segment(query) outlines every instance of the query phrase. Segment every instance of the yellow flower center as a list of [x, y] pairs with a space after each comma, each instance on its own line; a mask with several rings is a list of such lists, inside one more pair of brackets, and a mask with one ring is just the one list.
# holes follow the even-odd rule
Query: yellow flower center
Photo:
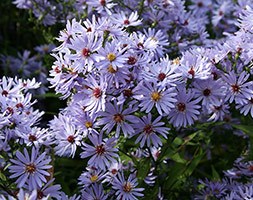
[[116, 59], [116, 55], [114, 53], [110, 53], [107, 55], [107, 59], [111, 62], [115, 60]]
[[112, 73], [116, 73], [117, 71], [117, 69], [115, 70], [112, 65], [109, 65], [108, 69], [107, 67], [108, 72]]
[[158, 101], [161, 99], [161, 95], [160, 92], [155, 91], [155, 93], [154, 91], [151, 95], [151, 98], [152, 100], [157, 102]]
[[98, 176], [96, 175], [92, 175], [90, 178], [91, 182], [93, 182], [93, 183], [97, 181], [98, 180]]
[[29, 163], [31, 164], [27, 164], [26, 167], [26, 172], [30, 173], [30, 174], [35, 172], [36, 170], [36, 165], [35, 167], [34, 163]]
[[88, 128], [91, 128], [93, 124], [91, 123], [93, 122], [88, 121], [84, 123], [86, 124], [84, 125]]

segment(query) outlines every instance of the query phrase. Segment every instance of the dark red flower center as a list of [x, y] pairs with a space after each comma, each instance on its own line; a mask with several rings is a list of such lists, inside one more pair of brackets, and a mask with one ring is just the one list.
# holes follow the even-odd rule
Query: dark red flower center
[[34, 135], [30, 134], [28, 140], [29, 138], [29, 141], [33, 142], [37, 140], [37, 137]]
[[195, 72], [193, 68], [193, 67], [187, 72], [192, 75], [193, 78], [195, 74]]
[[233, 92], [237, 93], [238, 92], [240, 91], [240, 87], [236, 84], [235, 85], [231, 85]]
[[60, 73], [62, 71], [58, 68], [60, 67], [58, 66], [53, 70], [57, 73]]
[[183, 112], [185, 111], [186, 107], [187, 106], [183, 103], [178, 103], [177, 106], [178, 111]]
[[128, 58], [127, 64], [128, 63], [130, 65], [134, 65], [137, 61], [137, 59], [135, 57], [131, 56], [129, 57]]
[[8, 91], [4, 90], [3, 89], [2, 94], [3, 96], [7, 96], [9, 94]]
[[114, 176], [118, 171], [117, 169], [112, 169], [111, 172]]
[[207, 88], [203, 91], [203, 95], [205, 96], [209, 96], [211, 94], [211, 90]]
[[103, 6], [107, 5], [106, 4], [106, 0], [100, 0], [100, 4]]
[[82, 55], [85, 57], [88, 57], [90, 54], [90, 50], [88, 48], [84, 48], [82, 51]]
[[73, 135], [69, 135], [71, 136], [68, 136], [67, 141], [70, 143], [74, 143], [75, 137]]
[[98, 98], [102, 96], [102, 90], [101, 92], [100, 88], [94, 88], [93, 91], [93, 96], [94, 94], [95, 98]]
[[164, 73], [160, 73], [158, 76], [158, 80], [162, 81], [166, 78], [166, 74]]
[[130, 23], [130, 22], [127, 18], [125, 21], [124, 19], [124, 24], [127, 25], [131, 24]]
[[153, 132], [153, 128], [151, 124], [147, 124], [143, 129], [143, 131], [147, 134], [151, 134]]
[[125, 97], [131, 97], [133, 94], [131, 89], [124, 89], [123, 94]]
[[37, 197], [38, 199], [42, 199], [44, 196], [45, 198], [45, 196], [41, 190], [38, 190], [37, 193]]
[[19, 103], [15, 105], [17, 106], [15, 107], [20, 108], [24, 108], [23, 104], [21, 103]]
[[86, 32], [87, 31], [88, 32], [92, 32], [92, 30], [91, 27], [87, 28]]
[[101, 155], [105, 153], [105, 149], [103, 144], [96, 146], [96, 153], [99, 155]]

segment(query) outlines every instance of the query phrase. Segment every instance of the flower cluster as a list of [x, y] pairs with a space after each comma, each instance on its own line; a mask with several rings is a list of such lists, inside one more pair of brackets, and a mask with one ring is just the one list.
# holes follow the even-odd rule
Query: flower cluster
[[[238, 2], [203, 0], [193, 0], [187, 3], [180, 0], [162, 1], [158, 0], [146, 1], [80, 0], [76, 2], [68, 1], [61, 7], [59, 1], [34, 0], [24, 1], [14, 0], [18, 8], [31, 9], [34, 15], [42, 20], [44, 25], [53, 25], [57, 21], [62, 22], [60, 12], [70, 5], [80, 14], [85, 11], [85, 19], [79, 20], [67, 14], [66, 18], [74, 18], [66, 21], [66, 28], [61, 30], [56, 40], [60, 43], [51, 53], [54, 61], [50, 70], [48, 80], [62, 100], [67, 100], [67, 106], [61, 109], [58, 115], [49, 121], [47, 129], [38, 126], [39, 120], [43, 113], [33, 108], [34, 103], [30, 90], [38, 88], [39, 84], [34, 80], [24, 80], [3, 77], [0, 81], [0, 151], [4, 153], [0, 160], [4, 172], [8, 170], [13, 187], [19, 188], [18, 195], [9, 189], [7, 182], [0, 186], [7, 191], [0, 192], [2, 198], [59, 199], [117, 199], [133, 200], [141, 198], [154, 198], [163, 199], [163, 193], [169, 194], [170, 190], [183, 183], [176, 180], [172, 173], [184, 180], [190, 176], [209, 149], [200, 145], [201, 139], [209, 136], [200, 136], [209, 129], [199, 124], [213, 124], [221, 122], [221, 127], [238, 135], [231, 124], [222, 124], [241, 114], [253, 119], [253, 72], [252, 68], [253, 22], [253, 9], [247, 0]], [[252, 174], [252, 163], [239, 160], [233, 169], [226, 172], [227, 178], [220, 182], [205, 180], [200, 182], [204, 189], [195, 199], [205, 199], [210, 196], [219, 199], [240, 199], [253, 196], [253, 188], [248, 182], [244, 184], [237, 181], [240, 177], [248, 179]], [[61, 185], [54, 185], [54, 164], [59, 160], [68, 159], [78, 159], [82, 164], [82, 170], [77, 181], [79, 193], [69, 197], [61, 191]], [[40, 69], [41, 65], [27, 51], [18, 59], [3, 57], [3, 61], [10, 61], [14, 73], [21, 70], [25, 75], [30, 75], [34, 70], [33, 65]], [[199, 141], [192, 141], [195, 136], [199, 137]], [[40, 53], [43, 47], [36, 48]], [[206, 144], [211, 144], [208, 137]], [[161, 180], [166, 183], [161, 187]], [[43, 79], [43, 74], [37, 74]], [[189, 132], [194, 133], [188, 137]]]

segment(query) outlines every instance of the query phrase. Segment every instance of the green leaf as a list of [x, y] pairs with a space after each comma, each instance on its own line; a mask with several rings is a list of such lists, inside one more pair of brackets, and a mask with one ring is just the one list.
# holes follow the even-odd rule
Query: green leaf
[[178, 163], [180, 163], [185, 164], [186, 162], [186, 160], [181, 157], [179, 153], [176, 153], [170, 157], [172, 160]]
[[5, 175], [4, 174], [0, 172], [0, 178], [2, 181], [6, 181], [7, 180]]
[[139, 163], [138, 161], [137, 170], [138, 170], [137, 172], [137, 176], [141, 182], [142, 181], [143, 181], [148, 174], [150, 170], [150, 165], [151, 163], [149, 158], [144, 158], [146, 159], [142, 159]]

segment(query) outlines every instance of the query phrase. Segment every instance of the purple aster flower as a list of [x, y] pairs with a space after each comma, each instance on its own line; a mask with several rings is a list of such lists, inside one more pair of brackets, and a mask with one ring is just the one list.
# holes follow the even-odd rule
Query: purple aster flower
[[82, 200], [93, 200], [97, 199], [102, 200], [107, 200], [108, 198], [108, 194], [105, 194], [102, 184], [95, 184], [97, 183], [94, 184], [89, 187], [85, 188], [85, 189], [82, 193]]
[[104, 111], [105, 110], [106, 96], [107, 83], [105, 77], [101, 75], [99, 80], [97, 80], [91, 75], [89, 75], [86, 80], [86, 87], [87, 89], [83, 91], [86, 96], [87, 94], [87, 96], [83, 101], [85, 107], [85, 111], [88, 111], [92, 113], [90, 114], [96, 113], [100, 111]]
[[245, 117], [249, 112], [251, 116], [253, 119], [253, 95], [251, 98], [246, 100], [245, 103], [236, 105], [236, 109], [239, 109], [241, 114], [244, 114]]
[[28, 186], [30, 191], [34, 189], [36, 189], [42, 187], [42, 184], [47, 182], [46, 178], [44, 177], [49, 176], [50, 176], [49, 172], [46, 171], [51, 168], [52, 168], [52, 166], [48, 164], [50, 163], [51, 159], [47, 157], [46, 153], [39, 154], [39, 150], [33, 147], [32, 149], [31, 156], [29, 154], [26, 148], [24, 150], [24, 154], [23, 154], [19, 151], [16, 152], [16, 154], [17, 160], [13, 159], [9, 160], [13, 163], [12, 164], [9, 168], [10, 173], [13, 174], [9, 177], [12, 178], [18, 178], [15, 182], [19, 188], [23, 187], [26, 183]]
[[139, 86], [137, 94], [140, 95], [140, 103], [141, 111], [146, 111], [146, 113], [149, 113], [152, 109], [155, 106], [157, 110], [160, 115], [167, 114], [169, 113], [171, 109], [175, 107], [174, 103], [177, 101], [175, 96], [177, 95], [177, 94], [174, 87], [164, 87], [160, 86], [159, 88], [156, 83], [142, 82], [141, 82]]
[[102, 38], [99, 38], [97, 34], [83, 34], [78, 36], [74, 35], [71, 39], [70, 38], [71, 44], [67, 46], [74, 51], [75, 51], [75, 54], [70, 54], [69, 56], [72, 61], [73, 61], [73, 65], [74, 71], [81, 72], [85, 73], [86, 71], [90, 72], [94, 66], [93, 65], [94, 63], [99, 61], [100, 57], [101, 56], [96, 53], [102, 46]]
[[124, 110], [123, 109], [123, 104], [119, 105], [117, 105], [117, 101], [114, 101], [114, 103], [107, 103], [106, 106], [106, 111], [100, 113], [101, 118], [99, 119], [98, 123], [99, 125], [103, 125], [105, 126], [101, 129], [106, 131], [109, 134], [116, 125], [116, 137], [118, 138], [121, 132], [121, 130], [125, 137], [134, 133], [134, 130], [131, 124], [135, 123], [138, 119], [138, 117], [130, 114], [134, 112], [137, 110], [137, 107], [133, 108], [134, 107], [130, 107]]
[[138, 20], [138, 16], [139, 18], [137, 11], [133, 12], [128, 16], [127, 17], [126, 12], [121, 11], [121, 13], [113, 15], [112, 17], [112, 21], [115, 22], [124, 27], [135, 26], [141, 25], [141, 21], [143, 20]]
[[208, 114], [210, 114], [210, 116], [208, 120], [209, 121], [215, 121], [222, 120], [230, 113], [229, 109], [229, 105], [224, 103], [225, 102], [220, 101], [220, 104], [216, 105], [210, 105], [210, 108], [208, 110]]
[[225, 74], [223, 77], [223, 80], [227, 83], [228, 87], [228, 92], [227, 90], [225, 101], [229, 100], [229, 103], [232, 103], [234, 101], [238, 104], [244, 104], [245, 102], [245, 98], [249, 100], [252, 96], [253, 92], [251, 88], [250, 87], [252, 86], [253, 82], [248, 80], [250, 76], [246, 71], [244, 71], [238, 76], [234, 71], [230, 71], [229, 74]]
[[110, 11], [116, 4], [111, 1], [113, 0], [87, 0], [86, 2], [89, 7], [90, 10], [92, 10], [92, 8], [95, 8], [96, 11], [101, 14], [106, 14], [110, 15], [113, 13]]
[[119, 172], [120, 171], [122, 170], [122, 164], [119, 162], [113, 162], [109, 168], [108, 167], [108, 171], [105, 175], [105, 178], [103, 182], [107, 182], [111, 183], [114, 179], [114, 178]]
[[19, 129], [16, 131], [16, 135], [21, 138], [22, 142], [21, 143], [25, 142], [24, 143], [28, 146], [32, 146], [33, 145], [37, 148], [41, 146], [43, 143], [44, 145], [46, 140], [49, 136], [48, 131], [48, 129], [43, 129], [36, 127], [24, 127], [23, 129]]
[[165, 138], [167, 138], [168, 131], [171, 129], [162, 126], [166, 123], [162, 122], [161, 121], [162, 117], [161, 116], [157, 117], [152, 123], [152, 116], [150, 112], [147, 116], [143, 116], [136, 124], [134, 124], [135, 131], [136, 130], [134, 135], [138, 134], [138, 136], [135, 142], [136, 143], [140, 142], [140, 147], [143, 147], [146, 142], [147, 144], [147, 146], [150, 147], [152, 142], [155, 147], [162, 146], [162, 142], [160, 137], [156, 134], [160, 134]]
[[81, 135], [83, 134], [79, 132], [81, 131], [75, 127], [71, 122], [73, 119], [64, 115], [60, 114], [58, 119], [56, 117], [50, 122], [53, 138], [53, 140], [56, 145], [55, 148], [55, 153], [60, 156], [68, 156], [68, 157], [72, 156], [72, 159], [75, 155], [75, 151], [76, 153], [77, 146], [81, 146], [81, 141], [84, 136], [85, 138], [85, 135]]
[[97, 68], [100, 69], [106, 67], [104, 68], [108, 68], [111, 65], [114, 70], [117, 70], [118, 67], [124, 67], [127, 60], [127, 56], [124, 54], [125, 50], [125, 49], [121, 47], [121, 42], [115, 39], [111, 43], [107, 42], [104, 48], [100, 48], [97, 53], [101, 56], [102, 60], [96, 64]]
[[104, 170], [109, 167], [111, 162], [116, 162], [115, 158], [119, 156], [118, 155], [117, 153], [118, 149], [113, 147], [116, 145], [116, 138], [107, 138], [103, 139], [103, 133], [98, 134], [100, 135], [95, 134], [91, 135], [88, 136], [93, 145], [93, 146], [90, 145], [86, 143], [82, 143], [83, 147], [82, 146], [83, 151], [80, 155], [82, 159], [83, 158], [91, 157], [88, 162], [88, 166], [89, 165], [100, 168], [100, 169]]
[[87, 171], [83, 172], [80, 176], [78, 180], [79, 180], [79, 183], [78, 183], [80, 186], [81, 184], [84, 189], [91, 186], [92, 184], [97, 183], [101, 181], [103, 181], [104, 177], [105, 176], [104, 171], [100, 170], [102, 169], [98, 169], [95, 167], [86, 167]]
[[178, 73], [175, 73], [175, 72], [178, 67], [178, 66], [174, 64], [170, 61], [168, 57], [163, 58], [165, 59], [161, 59], [161, 62], [157, 63], [154, 62], [150, 64], [150, 67], [145, 68], [144, 67], [145, 71], [141, 73], [143, 73], [143, 78], [148, 81], [151, 82], [157, 81], [157, 85], [160, 86], [176, 86], [177, 83], [182, 74]]
[[195, 55], [194, 52], [191, 52], [187, 51], [183, 56], [181, 59], [180, 64], [178, 68], [182, 74], [182, 77], [191, 79], [195, 78], [196, 79], [206, 79], [211, 77], [211, 64], [206, 57], [204, 57], [201, 55]]
[[198, 79], [200, 80], [196, 80], [193, 84], [194, 89], [193, 90], [195, 93], [195, 97], [201, 101], [202, 101], [202, 105], [209, 107], [212, 105], [216, 105], [216, 106], [220, 104], [220, 99], [225, 96], [226, 87], [222, 83], [219, 78], [219, 80], [215, 80], [211, 79], [202, 80]]
[[168, 119], [169, 117], [169, 122], [173, 124], [173, 126], [177, 127], [181, 127], [181, 126], [185, 127], [188, 125], [192, 125], [194, 122], [194, 120], [197, 120], [200, 113], [198, 110], [202, 106], [198, 105], [199, 99], [194, 99], [194, 92], [189, 92], [187, 93], [185, 88], [180, 86], [178, 89], [177, 102], [175, 107], [169, 114]]
[[139, 196], [140, 197], [144, 196], [141, 192], [145, 189], [143, 188], [137, 188], [138, 183], [137, 182], [137, 178], [135, 178], [133, 174], [130, 174], [127, 180], [125, 178], [123, 173], [124, 172], [120, 173], [115, 177], [114, 182], [112, 182], [112, 188], [116, 190], [117, 200], [123, 199], [126, 200], [137, 200]]

